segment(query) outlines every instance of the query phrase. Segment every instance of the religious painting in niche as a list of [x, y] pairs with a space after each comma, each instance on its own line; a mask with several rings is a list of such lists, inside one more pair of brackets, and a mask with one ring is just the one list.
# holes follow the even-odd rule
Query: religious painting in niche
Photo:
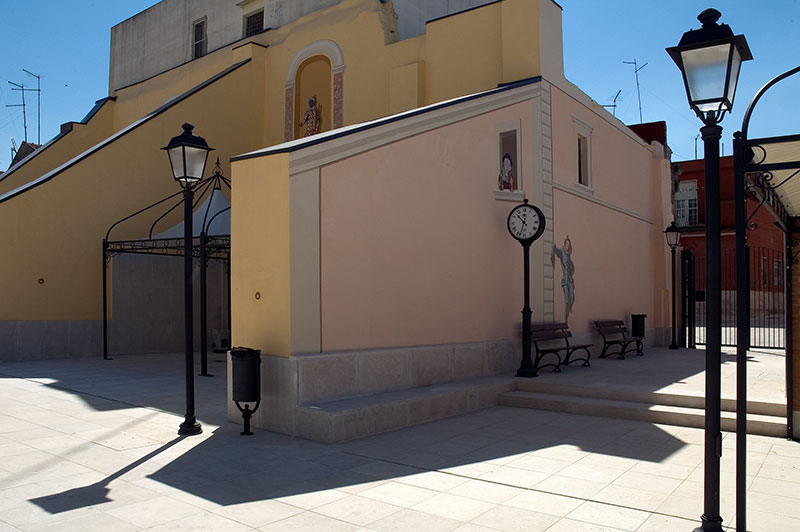
[[321, 131], [322, 115], [322, 111], [317, 101], [316, 94], [308, 100], [308, 107], [299, 125], [300, 127], [305, 126], [306, 128], [304, 137], [306, 137], [317, 134]]
[[519, 187], [518, 180], [517, 157], [517, 130], [505, 131], [499, 133], [499, 152], [500, 156], [499, 167], [499, 171], [497, 181], [497, 189], [501, 191], [516, 191]]
[[330, 130], [332, 126], [331, 110], [332, 106], [332, 80], [330, 60], [325, 56], [317, 55], [309, 58], [302, 62], [298, 68], [295, 80], [294, 108], [294, 138], [301, 138]]
[[555, 263], [557, 257], [561, 265], [562, 276], [561, 281], [565, 304], [565, 311], [564, 322], [568, 322], [569, 315], [572, 311], [575, 298], [574, 281], [574, 264], [572, 260], [572, 245], [569, 236], [567, 235], [561, 248], [558, 248], [556, 244], [553, 244], [551, 259], [551, 263]]

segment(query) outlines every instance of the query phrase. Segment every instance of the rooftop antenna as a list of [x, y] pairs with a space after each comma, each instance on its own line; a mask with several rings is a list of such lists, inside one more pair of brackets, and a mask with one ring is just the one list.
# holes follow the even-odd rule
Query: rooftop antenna
[[41, 145], [41, 137], [40, 133], [41, 125], [41, 89], [40, 84], [41, 76], [33, 73], [23, 68], [23, 72], [37, 79], [37, 89], [26, 89], [37, 93], [37, 144]]
[[616, 102], [621, 93], [621, 89], [619, 89], [613, 100], [612, 104], [606, 104], [601, 106], [605, 108], [609, 107], [613, 108], [612, 109], [613, 116], [615, 116], [615, 111], [617, 106]]
[[27, 142], [27, 126], [26, 113], [25, 90], [24, 84], [19, 84], [9, 81], [8, 82], [12, 87], [11, 91], [16, 90], [21, 91], [22, 95], [22, 104], [7, 104], [6, 107], [22, 107], [23, 113], [24, 132], [25, 142]]
[[640, 86], [638, 76], [638, 72], [642, 69], [648, 64], [647, 62], [641, 66], [638, 66], [635, 58], [633, 61], [623, 61], [624, 64], [630, 64], [634, 65], [634, 70], [636, 81], [638, 101], [639, 107], [640, 123], [643, 123], [642, 116], [642, 111], [640, 91]]
[[15, 140], [12, 136], [11, 138], [11, 142], [12, 146], [11, 153], [11, 159], [13, 160], [14, 156], [15, 157], [18, 150], [17, 145]]

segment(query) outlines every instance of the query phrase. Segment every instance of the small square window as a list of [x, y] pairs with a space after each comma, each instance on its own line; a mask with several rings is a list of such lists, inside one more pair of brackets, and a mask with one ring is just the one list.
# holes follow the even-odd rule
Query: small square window
[[263, 29], [264, 19], [264, 11], [260, 11], [249, 15], [245, 19], [245, 29], [244, 36], [246, 37], [260, 33]]

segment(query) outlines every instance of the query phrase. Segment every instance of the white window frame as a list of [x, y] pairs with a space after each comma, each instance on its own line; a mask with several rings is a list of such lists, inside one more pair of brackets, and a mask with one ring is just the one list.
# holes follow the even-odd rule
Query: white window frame
[[[208, 53], [208, 32], [207, 17], [203, 17], [196, 20], [192, 23], [191, 29], [192, 59], [196, 59], [205, 55]], [[201, 24], [203, 25], [203, 33], [202, 40], [198, 41], [196, 39], [197, 26]], [[202, 45], [202, 52], [198, 55], [196, 52], [198, 43]]]
[[[679, 181], [679, 190], [674, 194], [675, 206], [675, 218], [676, 224], [680, 227], [689, 227], [699, 225], [697, 197], [697, 184], [696, 180]], [[695, 202], [693, 206], [689, 205], [691, 201]]]
[[496, 125], [494, 133], [495, 143], [496, 148], [495, 155], [495, 167], [493, 184], [497, 182], [497, 177], [500, 173], [502, 168], [502, 158], [504, 154], [501, 145], [501, 134], [509, 132], [515, 132], [516, 148], [516, 158], [513, 163], [516, 175], [517, 187], [515, 191], [498, 190], [496, 184], [494, 187], [494, 196], [496, 200], [521, 202], [525, 197], [522, 174], [522, 165], [520, 160], [522, 155], [521, 146], [521, 124], [520, 120], [515, 120]]
[[[575, 116], [571, 116], [572, 120], [575, 141], [573, 143], [575, 151], [575, 184], [577, 188], [584, 192], [593, 194], [592, 163], [592, 136], [593, 128], [590, 124]], [[581, 148], [582, 139], [585, 144], [585, 157], [581, 157]]]

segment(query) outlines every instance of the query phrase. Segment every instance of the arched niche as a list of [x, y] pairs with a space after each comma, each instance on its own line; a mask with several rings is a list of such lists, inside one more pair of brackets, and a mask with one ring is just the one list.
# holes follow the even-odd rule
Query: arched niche
[[327, 57], [322, 55], [315, 55], [303, 61], [297, 71], [294, 89], [294, 128], [293, 133], [295, 139], [304, 136], [307, 126], [301, 125], [304, 115], [309, 107], [309, 99], [315, 97], [317, 106], [321, 111], [321, 126], [320, 131], [327, 131], [331, 129], [332, 121], [332, 83], [331, 66]]
[[[323, 66], [321, 62], [325, 60], [330, 70], [330, 83], [327, 87], [329, 105], [328, 109], [322, 108], [323, 117], [328, 117], [328, 124], [323, 123], [323, 130], [342, 127], [343, 123], [343, 73], [345, 69], [341, 48], [335, 42], [328, 40], [320, 40], [305, 47], [297, 53], [289, 65], [285, 85], [285, 140], [293, 140], [298, 129], [296, 125], [302, 117], [302, 112], [299, 116], [295, 113], [301, 108], [303, 113], [307, 107], [307, 98], [302, 98], [298, 90], [304, 91], [309, 87], [303, 83], [315, 83], [311, 80], [316, 79]], [[319, 101], [323, 100], [321, 95], [317, 94]]]

